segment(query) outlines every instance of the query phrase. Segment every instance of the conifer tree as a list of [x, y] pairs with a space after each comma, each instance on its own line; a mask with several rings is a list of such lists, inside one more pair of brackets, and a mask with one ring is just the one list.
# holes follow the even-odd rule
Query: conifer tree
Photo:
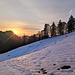
[[63, 34], [63, 25], [61, 21], [62, 20], [59, 20], [58, 27], [58, 34], [61, 35]]
[[51, 36], [51, 28], [49, 24], [45, 24], [44, 29], [44, 38], [52, 37]]
[[72, 32], [74, 29], [74, 25], [75, 21], [72, 15], [71, 15], [67, 24], [68, 26], [68, 33]]
[[51, 26], [51, 37], [56, 36], [56, 26], [54, 22], [53, 22]]

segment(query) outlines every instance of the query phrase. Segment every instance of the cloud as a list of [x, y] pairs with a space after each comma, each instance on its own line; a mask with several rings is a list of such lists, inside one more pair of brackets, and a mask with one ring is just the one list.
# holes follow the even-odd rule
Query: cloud
[[69, 13], [69, 15], [71, 15], [73, 11], [73, 9], [71, 9]]
[[[6, 26], [7, 28], [7, 26], [14, 27], [18, 27], [18, 26], [26, 29], [37, 30], [42, 28], [43, 26], [43, 24], [47, 23], [51, 23], [50, 24], [54, 21], [54, 22], [58, 22], [59, 20], [60, 19], [64, 21], [65, 21], [67, 20], [69, 15], [67, 14], [73, 14], [74, 17], [75, 15], [74, 13], [75, 9], [75, 0], [0, 0], [0, 21], [12, 21], [12, 23], [8, 23], [0, 25], [4, 27]], [[18, 22], [19, 23], [14, 23], [14, 21], [18, 21], [27, 22], [23, 24], [24, 23], [20, 23]]]
[[30, 30], [41, 30], [38, 28], [30, 27], [26, 27], [21, 29]]
[[0, 27], [18, 27], [27, 26], [28, 24], [28, 23], [20, 21], [9, 21], [5, 20], [7, 21], [0, 21]]

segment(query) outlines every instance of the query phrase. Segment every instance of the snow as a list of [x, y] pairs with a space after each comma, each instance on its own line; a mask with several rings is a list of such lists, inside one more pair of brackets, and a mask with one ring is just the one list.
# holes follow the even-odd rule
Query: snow
[[[44, 75], [44, 74], [43, 74], [45, 71], [45, 73], [47, 72], [47, 74], [46, 74], [45, 75], [71, 75], [75, 75], [75, 32], [72, 32], [72, 33], [60, 36], [47, 39], [36, 42], [22, 47], [16, 49], [6, 53], [0, 55], [0, 74], [2, 75]], [[60, 68], [66, 65], [66, 66], [68, 65], [72, 68], [66, 69], [62, 69]], [[41, 70], [42, 69], [44, 70]]]
[[25, 54], [29, 54], [36, 51], [40, 50], [49, 46], [56, 44], [56, 42], [57, 42], [64, 39], [66, 36], [67, 35], [63, 35], [63, 38], [62, 36], [56, 37], [51, 38], [39, 41], [25, 46], [15, 49], [6, 53], [0, 55], [0, 61], [1, 61], [13, 58], [25, 55]]

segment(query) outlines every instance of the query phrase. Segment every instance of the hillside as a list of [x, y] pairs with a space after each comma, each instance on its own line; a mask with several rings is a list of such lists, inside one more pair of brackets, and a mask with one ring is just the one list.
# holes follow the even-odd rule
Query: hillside
[[32, 53], [36, 51], [42, 50], [43, 49], [49, 46], [51, 46], [57, 43], [58, 42], [59, 42], [65, 38], [66, 38], [67, 35], [69, 36], [69, 34], [66, 35], [60, 36], [55, 37], [42, 40], [28, 45], [24, 46], [18, 48], [8, 52], [0, 55], [0, 61], [1, 61], [13, 58], [21, 56]]
[[22, 47], [18, 48], [14, 50], [0, 55], [0, 74], [5, 75], [43, 75], [45, 72], [45, 75], [74, 75], [75, 73], [75, 32], [72, 32], [72, 33], [60, 36], [47, 39], [36, 42]]

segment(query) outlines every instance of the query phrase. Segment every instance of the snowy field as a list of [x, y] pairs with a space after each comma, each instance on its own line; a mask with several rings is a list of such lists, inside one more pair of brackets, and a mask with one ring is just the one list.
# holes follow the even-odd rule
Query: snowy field
[[75, 32], [72, 32], [72, 33], [60, 36], [47, 39], [36, 42], [22, 47], [16, 49], [6, 53], [0, 55], [0, 75], [75, 75]]

